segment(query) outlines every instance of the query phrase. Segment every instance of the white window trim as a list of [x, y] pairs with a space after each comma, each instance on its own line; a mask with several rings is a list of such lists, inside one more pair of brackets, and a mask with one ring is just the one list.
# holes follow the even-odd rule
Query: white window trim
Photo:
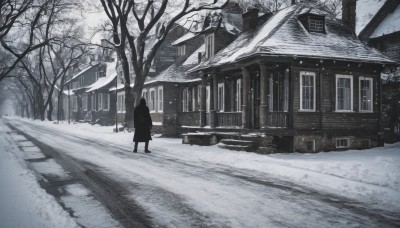
[[102, 93], [98, 93], [96, 94], [97, 98], [97, 111], [99, 111], [103, 109], [102, 98]]
[[92, 111], [96, 111], [96, 98], [94, 93], [92, 93], [91, 96], [91, 109]]
[[102, 98], [102, 103], [103, 111], [109, 111], [110, 107], [110, 98], [109, 94], [102, 93], [104, 94], [101, 95], [103, 96], [101, 97], [106, 96], [107, 102], [107, 106], [105, 109], [103, 106], [103, 100]]
[[[147, 91], [149, 91], [148, 96], [149, 96], [148, 100], [149, 98], [150, 112], [151, 113], [156, 113], [156, 107], [157, 105], [153, 103], [156, 103], [156, 94], [157, 96], [155, 89], [156, 88], [151, 88]], [[151, 93], [152, 92], [154, 92], [154, 100], [152, 100]], [[152, 108], [154, 109], [151, 109]]]
[[241, 112], [242, 110], [242, 103], [241, 99], [242, 95], [242, 88], [241, 79], [238, 79], [236, 82], [236, 110], [237, 112]]
[[[350, 138], [343, 137], [341, 138], [336, 138], [335, 141], [335, 147], [338, 148], [350, 148]], [[347, 142], [347, 146], [338, 146], [337, 143], [339, 140], [346, 140]]]
[[126, 113], [125, 104], [125, 92], [118, 92], [117, 96], [118, 102], [117, 100], [118, 107], [117, 112], [120, 113]]
[[[353, 92], [354, 94], [353, 87], [353, 76], [351, 75], [345, 75], [337, 74], [335, 78], [335, 112], [353, 112]], [[337, 88], [338, 79], [340, 78], [349, 78], [350, 80], [350, 86], [351, 92], [350, 90], [351, 97], [350, 110], [338, 110], [338, 91], [337, 93], [338, 87]]]
[[178, 47], [178, 56], [185, 56], [186, 54], [186, 45], [184, 44], [179, 46]]
[[[224, 112], [225, 94], [225, 88], [224, 83], [218, 83], [218, 94], [217, 92], [218, 100], [217, 98], [218, 104], [218, 111], [220, 112]], [[221, 105], [219, 102], [220, 102], [219, 92], [221, 87], [222, 89], [222, 101]]]
[[[373, 113], [374, 100], [373, 87], [373, 78], [371, 77], [365, 77], [361, 76], [360, 78], [359, 76], [359, 111], [365, 113]], [[361, 109], [362, 105], [361, 100], [361, 80], [366, 80], [370, 81], [371, 85], [370, 83], [371, 89], [370, 87], [371, 101], [371, 110], [363, 110]]]
[[[158, 108], [158, 113], [163, 113], [163, 109], [164, 101], [163, 103], [164, 99], [163, 86], [159, 86], [158, 89], [157, 97], [158, 99], [157, 98]], [[160, 99], [160, 93], [162, 97]]]
[[188, 112], [189, 108], [189, 92], [187, 87], [186, 86], [183, 90], [182, 99], [182, 112]]
[[[310, 72], [302, 71], [300, 73], [300, 111], [305, 112], [315, 112], [316, 110], [316, 74], [314, 72]], [[302, 100], [303, 98], [302, 83], [303, 81], [302, 76], [304, 75], [309, 75], [313, 76], [313, 86], [314, 84], [313, 95], [314, 98], [313, 103], [313, 109], [303, 109], [303, 104]]]

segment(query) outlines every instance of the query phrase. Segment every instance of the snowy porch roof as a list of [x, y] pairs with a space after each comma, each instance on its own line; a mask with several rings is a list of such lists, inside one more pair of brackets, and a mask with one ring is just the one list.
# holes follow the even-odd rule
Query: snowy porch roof
[[302, 4], [290, 6], [278, 12], [274, 15], [265, 23], [255, 30], [242, 33], [238, 38], [225, 48], [218, 53], [211, 59], [190, 70], [191, 72], [211, 67], [215, 67], [236, 62], [248, 58], [256, 56], [276, 56], [297, 57], [329, 59], [355, 61], [362, 62], [385, 63], [394, 63], [393, 61], [376, 50], [365, 45], [348, 29], [338, 20], [331, 15], [327, 14], [325, 18], [325, 24], [326, 33], [308, 32], [298, 19], [299, 14], [306, 9], [311, 10], [314, 6], [308, 3], [302, 3]]

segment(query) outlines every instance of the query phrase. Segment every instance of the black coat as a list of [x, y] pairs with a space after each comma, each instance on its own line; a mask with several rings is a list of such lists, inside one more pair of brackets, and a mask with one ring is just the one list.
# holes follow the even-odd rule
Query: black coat
[[149, 109], [146, 105], [140, 104], [135, 108], [134, 113], [134, 123], [135, 131], [133, 141], [136, 142], [145, 142], [153, 139], [151, 137], [150, 131], [153, 125], [152, 124], [152, 120], [150, 114]]

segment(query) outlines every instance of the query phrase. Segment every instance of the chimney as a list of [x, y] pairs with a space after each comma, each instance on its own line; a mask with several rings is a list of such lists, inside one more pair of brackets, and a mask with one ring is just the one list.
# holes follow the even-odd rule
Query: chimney
[[356, 24], [356, 1], [358, 0], [342, 0], [342, 19], [343, 23], [347, 25], [353, 32], [355, 32]]
[[249, 30], [253, 29], [257, 26], [258, 22], [258, 16], [259, 10], [257, 9], [248, 9], [246, 13], [242, 14], [243, 22], [243, 32], [245, 32]]

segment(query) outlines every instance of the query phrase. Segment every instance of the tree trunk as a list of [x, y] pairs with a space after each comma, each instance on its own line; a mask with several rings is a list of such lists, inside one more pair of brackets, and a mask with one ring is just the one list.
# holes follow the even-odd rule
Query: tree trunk
[[133, 124], [133, 117], [135, 105], [135, 100], [133, 90], [130, 86], [125, 86], [125, 108], [126, 106], [125, 120], [127, 123], [129, 127], [134, 127]]
[[52, 101], [50, 101], [49, 104], [49, 109], [47, 113], [47, 119], [50, 121], [52, 121], [52, 117], [53, 107]]

